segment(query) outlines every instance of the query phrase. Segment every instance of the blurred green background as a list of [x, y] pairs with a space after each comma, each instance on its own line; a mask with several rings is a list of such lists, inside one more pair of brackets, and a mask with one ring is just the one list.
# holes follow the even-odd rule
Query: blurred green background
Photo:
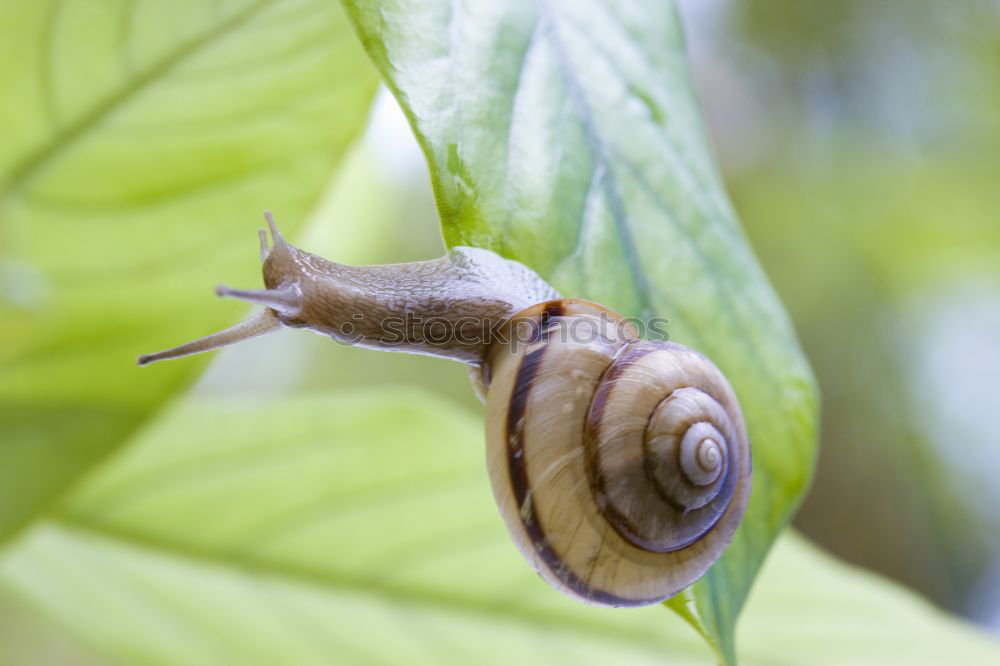
[[[992, 419], [1000, 406], [1000, 2], [757, 0], [681, 0], [695, 78], [731, 196], [760, 259], [791, 315], [821, 385], [823, 409], [820, 461], [812, 488], [795, 526], [829, 552], [903, 583], [938, 605], [1000, 633], [1000, 433]], [[168, 605], [183, 597], [163, 563], [113, 589], [108, 581], [129, 568], [125, 560], [101, 574], [100, 543], [76, 542], [73, 530], [98, 524], [110, 534], [143, 535], [117, 497], [142, 483], [143, 451], [194, 424], [246, 413], [266, 414], [269, 402], [347, 390], [361, 401], [329, 408], [343, 420], [381, 417], [364, 399], [366, 387], [408, 385], [391, 403], [427, 402], [454, 419], [454, 437], [475, 440], [481, 407], [470, 390], [463, 366], [423, 357], [359, 351], [296, 331], [247, 342], [185, 367], [207, 367], [186, 398], [166, 410], [165, 422], [137, 431], [146, 407], [134, 392], [150, 375], [137, 374], [111, 398], [129, 418], [74, 423], [72, 427], [137, 437], [136, 456], [113, 460], [115, 469], [89, 480], [58, 531], [38, 535], [6, 565], [12, 585], [0, 587], [0, 664], [94, 664], [153, 661], [96, 619], [79, 620], [78, 606], [57, 598], [71, 584], [128, 615], [138, 604], [121, 589], [145, 589]], [[336, 152], [346, 150], [341, 169], [324, 185], [320, 204], [295, 233], [315, 201], [269, 189], [267, 179], [227, 173], [217, 207], [240, 195], [254, 211], [273, 205], [300, 246], [343, 263], [393, 262], [438, 257], [443, 248], [424, 160], [396, 104], [380, 90], [361, 141], [346, 148], [376, 79], [345, 45], [319, 55], [306, 53], [313, 13], [282, 15], [295, 39], [263, 41], [270, 54], [303, 51], [304, 86], [312, 67], [341, 63], [343, 80], [361, 80], [361, 93], [343, 97], [345, 125], [298, 165], [280, 161], [302, 123], [332, 124], [307, 97], [292, 118], [268, 119], [266, 97], [247, 131], [274, 133], [250, 163], [313, 172], [311, 159], [334, 165]], [[197, 269], [178, 279], [176, 266], [144, 266], [142, 284], [153, 294], [180, 279], [179, 290], [203, 289], [204, 303], [161, 334], [163, 347], [188, 338], [240, 311], [210, 298], [213, 283], [255, 284], [255, 224], [240, 209], [215, 226], [195, 224], [159, 239], [198, 259]], [[39, 326], [28, 351], [56, 358], [64, 348], [55, 322], [31, 320], [30, 304], [47, 286], [22, 263], [0, 261], [0, 302], [0, 340], [24, 340], [22, 326]], [[765, 571], [757, 607], [752, 598], [741, 639], [758, 663], [769, 663], [767, 626], [777, 623], [798, 630], [809, 650], [833, 643], [832, 622], [854, 609], [814, 616], [815, 634], [797, 625], [795, 596], [786, 588], [775, 594]], [[605, 643], [575, 647], [590, 658], [618, 659], [617, 641], [643, 645], [633, 661], [644, 664], [661, 646], [704, 657], [684, 628], [661, 628], [668, 619], [647, 613], [612, 622]], [[559, 630], [591, 632], [599, 621], [513, 577], [511, 612], [543, 619]], [[141, 245], [148, 231], [99, 225], [107, 214], [84, 185], [70, 201], [49, 201], [25, 183], [45, 214], [57, 220], [63, 206], [83, 207], [93, 229], [66, 229], [103, 243], [120, 234]], [[270, 584], [259, 577], [212, 593], [232, 604], [184, 611], [214, 617], [246, 611], [246, 636], [232, 637], [233, 646], [253, 643], [252, 591]], [[415, 622], [404, 601], [378, 612], [355, 605], [333, 618], [355, 617], [358, 636], [405, 635], [383, 627]], [[417, 628], [460, 654], [473, 655], [478, 639], [519, 646], [525, 639], [463, 624], [461, 641], [428, 620]], [[390, 567], [392, 554], [320, 542], [321, 557], [358, 563], [358, 577]], [[171, 617], [151, 619], [150, 645], [178, 646], [197, 634]], [[503, 532], [471, 521], [460, 525], [479, 547], [508, 554]], [[212, 511], [213, 490], [177, 476], [205, 504], [182, 507], [192, 526]], [[278, 70], [247, 86], [247, 95], [269, 90], [279, 99], [296, 81]], [[84, 365], [60, 394], [66, 400], [97, 390], [93, 367]], [[235, 482], [247, 501], [267, 506], [271, 500], [251, 470]], [[283, 554], [242, 552], [236, 546], [227, 556], [251, 573]], [[70, 265], [61, 277], [92, 297], [103, 283]], [[163, 647], [161, 663], [211, 662], [210, 654]], [[125, 317], [125, 341], [149, 334], [142, 305]], [[211, 443], [189, 435], [173, 463], [204, 454]], [[441, 478], [451, 479], [455, 469], [481, 473], [477, 449], [450, 468], [442, 463]], [[227, 239], [227, 249], [199, 257], [196, 233]], [[414, 414], [416, 437], [435, 438], [429, 407]], [[94, 576], [95, 590], [57, 561], [59, 552]], [[14, 418], [6, 437], [27, 443], [32, 434]], [[139, 284], [119, 285], [115, 294], [143, 303]], [[186, 535], [207, 553], [214, 547], [207, 529]], [[164, 381], [164, 392], [194, 380], [179, 370]], [[179, 508], [150, 502], [150, 524]], [[304, 442], [322, 444], [321, 426], [307, 423]], [[84, 341], [105, 339], [98, 322], [83, 327]], [[297, 599], [287, 610], [305, 617], [314, 601]], [[404, 573], [398, 586], [380, 579], [388, 598], [410, 583]], [[161, 220], [184, 216], [181, 206], [160, 211]], [[389, 432], [378, 451], [398, 455]], [[490, 504], [485, 483], [479, 483], [475, 501]], [[420, 570], [413, 580], [433, 580], [442, 572]], [[0, 210], [11, 219], [25, 211], [10, 205]], [[331, 470], [361, 462], [330, 459]], [[205, 84], [177, 95], [208, 94]], [[323, 564], [295, 562], [313, 574]], [[6, 349], [0, 359], [14, 358], [24, 349]], [[332, 650], [350, 644], [343, 630]], [[411, 660], [434, 662], [430, 649]], [[811, 580], [825, 575], [803, 566]], [[13, 386], [20, 364], [7, 375]]]
[[795, 525], [833, 553], [901, 580], [940, 604], [1000, 631], [1000, 483], [1000, 433], [993, 419], [1000, 410], [1000, 116], [1000, 2], [953, 3], [840, 1], [730, 2], [684, 2], [698, 85], [734, 200], [760, 257], [791, 315], [820, 382], [823, 401], [820, 460], [814, 484]]

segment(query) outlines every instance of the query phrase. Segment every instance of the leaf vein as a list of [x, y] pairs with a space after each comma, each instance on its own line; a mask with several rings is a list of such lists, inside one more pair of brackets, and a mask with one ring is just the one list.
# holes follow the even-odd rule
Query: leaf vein
[[176, 67], [216, 41], [241, 26], [262, 10], [273, 4], [276, 0], [259, 0], [211, 29], [186, 42], [138, 75], [131, 81], [95, 104], [88, 110], [58, 131], [49, 140], [25, 156], [9, 171], [6, 186], [0, 193], [0, 202], [15, 197], [28, 182], [68, 148], [83, 138], [89, 131], [98, 126], [115, 112], [172, 71]]

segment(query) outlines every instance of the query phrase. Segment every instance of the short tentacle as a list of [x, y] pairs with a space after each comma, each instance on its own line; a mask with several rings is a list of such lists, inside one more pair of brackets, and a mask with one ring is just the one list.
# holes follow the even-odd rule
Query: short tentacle
[[269, 251], [267, 233], [265, 229], [259, 229], [258, 233], [260, 245], [260, 259], [261, 263], [265, 263]]
[[273, 217], [272, 213], [269, 209], [264, 212], [265, 221], [266, 220], [271, 232], [273, 242], [275, 246], [287, 245], [285, 240], [278, 229]]

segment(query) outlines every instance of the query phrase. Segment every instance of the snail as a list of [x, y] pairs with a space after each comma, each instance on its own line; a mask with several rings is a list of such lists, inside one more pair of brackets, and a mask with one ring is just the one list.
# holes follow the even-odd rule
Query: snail
[[596, 606], [637, 606], [661, 602], [691, 585], [723, 554], [744, 514], [750, 488], [751, 459], [746, 429], [735, 393], [722, 373], [700, 353], [673, 342], [641, 338], [636, 327], [614, 311], [590, 301], [562, 297], [530, 268], [484, 249], [457, 247], [435, 261], [356, 267], [337, 264], [291, 246], [282, 237], [269, 213], [265, 213], [273, 241], [269, 248], [265, 230], [259, 231], [265, 290], [239, 290], [218, 286], [216, 294], [264, 305], [264, 309], [230, 328], [171, 349], [139, 357], [139, 365], [210, 350], [287, 326], [305, 328], [356, 346], [453, 358], [468, 364], [474, 388], [486, 405], [487, 460], [493, 492], [508, 529], [519, 550], [549, 584], [573, 598]]

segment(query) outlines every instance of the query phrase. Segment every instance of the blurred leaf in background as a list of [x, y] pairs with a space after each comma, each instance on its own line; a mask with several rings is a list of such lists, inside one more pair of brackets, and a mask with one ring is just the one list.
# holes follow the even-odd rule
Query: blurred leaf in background
[[[224, 664], [509, 663], [648, 664], [710, 664], [710, 651], [695, 633], [658, 607], [617, 611], [587, 607], [556, 594], [525, 565], [499, 519], [483, 473], [481, 420], [421, 390], [382, 387], [349, 393], [321, 393], [284, 398], [199, 397], [181, 402], [82, 485], [0, 565], [4, 587], [36, 604], [115, 663]], [[791, 535], [780, 544], [751, 599], [741, 637], [742, 663], [752, 666], [778, 663], [936, 665], [959, 657], [966, 663], [989, 663], [999, 649], [907, 594], [831, 562]]]
[[342, 151], [362, 126], [377, 80], [338, 6], [307, 0], [208, 3], [192, 0], [173, 2], [9, 2], [0, 6], [0, 81], [6, 102], [0, 106], [0, 297], [0, 363], [0, 424], [4, 461], [0, 469], [0, 540], [27, 522], [80, 474], [106, 455], [170, 395], [188, 383], [204, 362], [165, 365], [154, 372], [136, 373], [132, 360], [140, 352], [161, 348], [233, 319], [240, 306], [217, 303], [210, 293], [213, 283], [257, 283], [255, 230], [262, 210], [271, 206], [293, 231], [319, 198]]
[[1000, 471], [1000, 434], [991, 416], [1000, 410], [1000, 357], [997, 352], [1000, 311], [1000, 159], [1000, 3], [993, 0], [945, 5], [928, 0], [884, 2], [792, 0], [766, 3], [683, 2], [688, 18], [699, 24], [693, 46], [696, 69], [736, 202], [752, 238], [791, 313], [819, 379], [824, 398], [823, 443], [816, 483], [796, 523], [830, 550], [907, 582], [942, 604], [1000, 628], [1000, 500], [993, 480]]

